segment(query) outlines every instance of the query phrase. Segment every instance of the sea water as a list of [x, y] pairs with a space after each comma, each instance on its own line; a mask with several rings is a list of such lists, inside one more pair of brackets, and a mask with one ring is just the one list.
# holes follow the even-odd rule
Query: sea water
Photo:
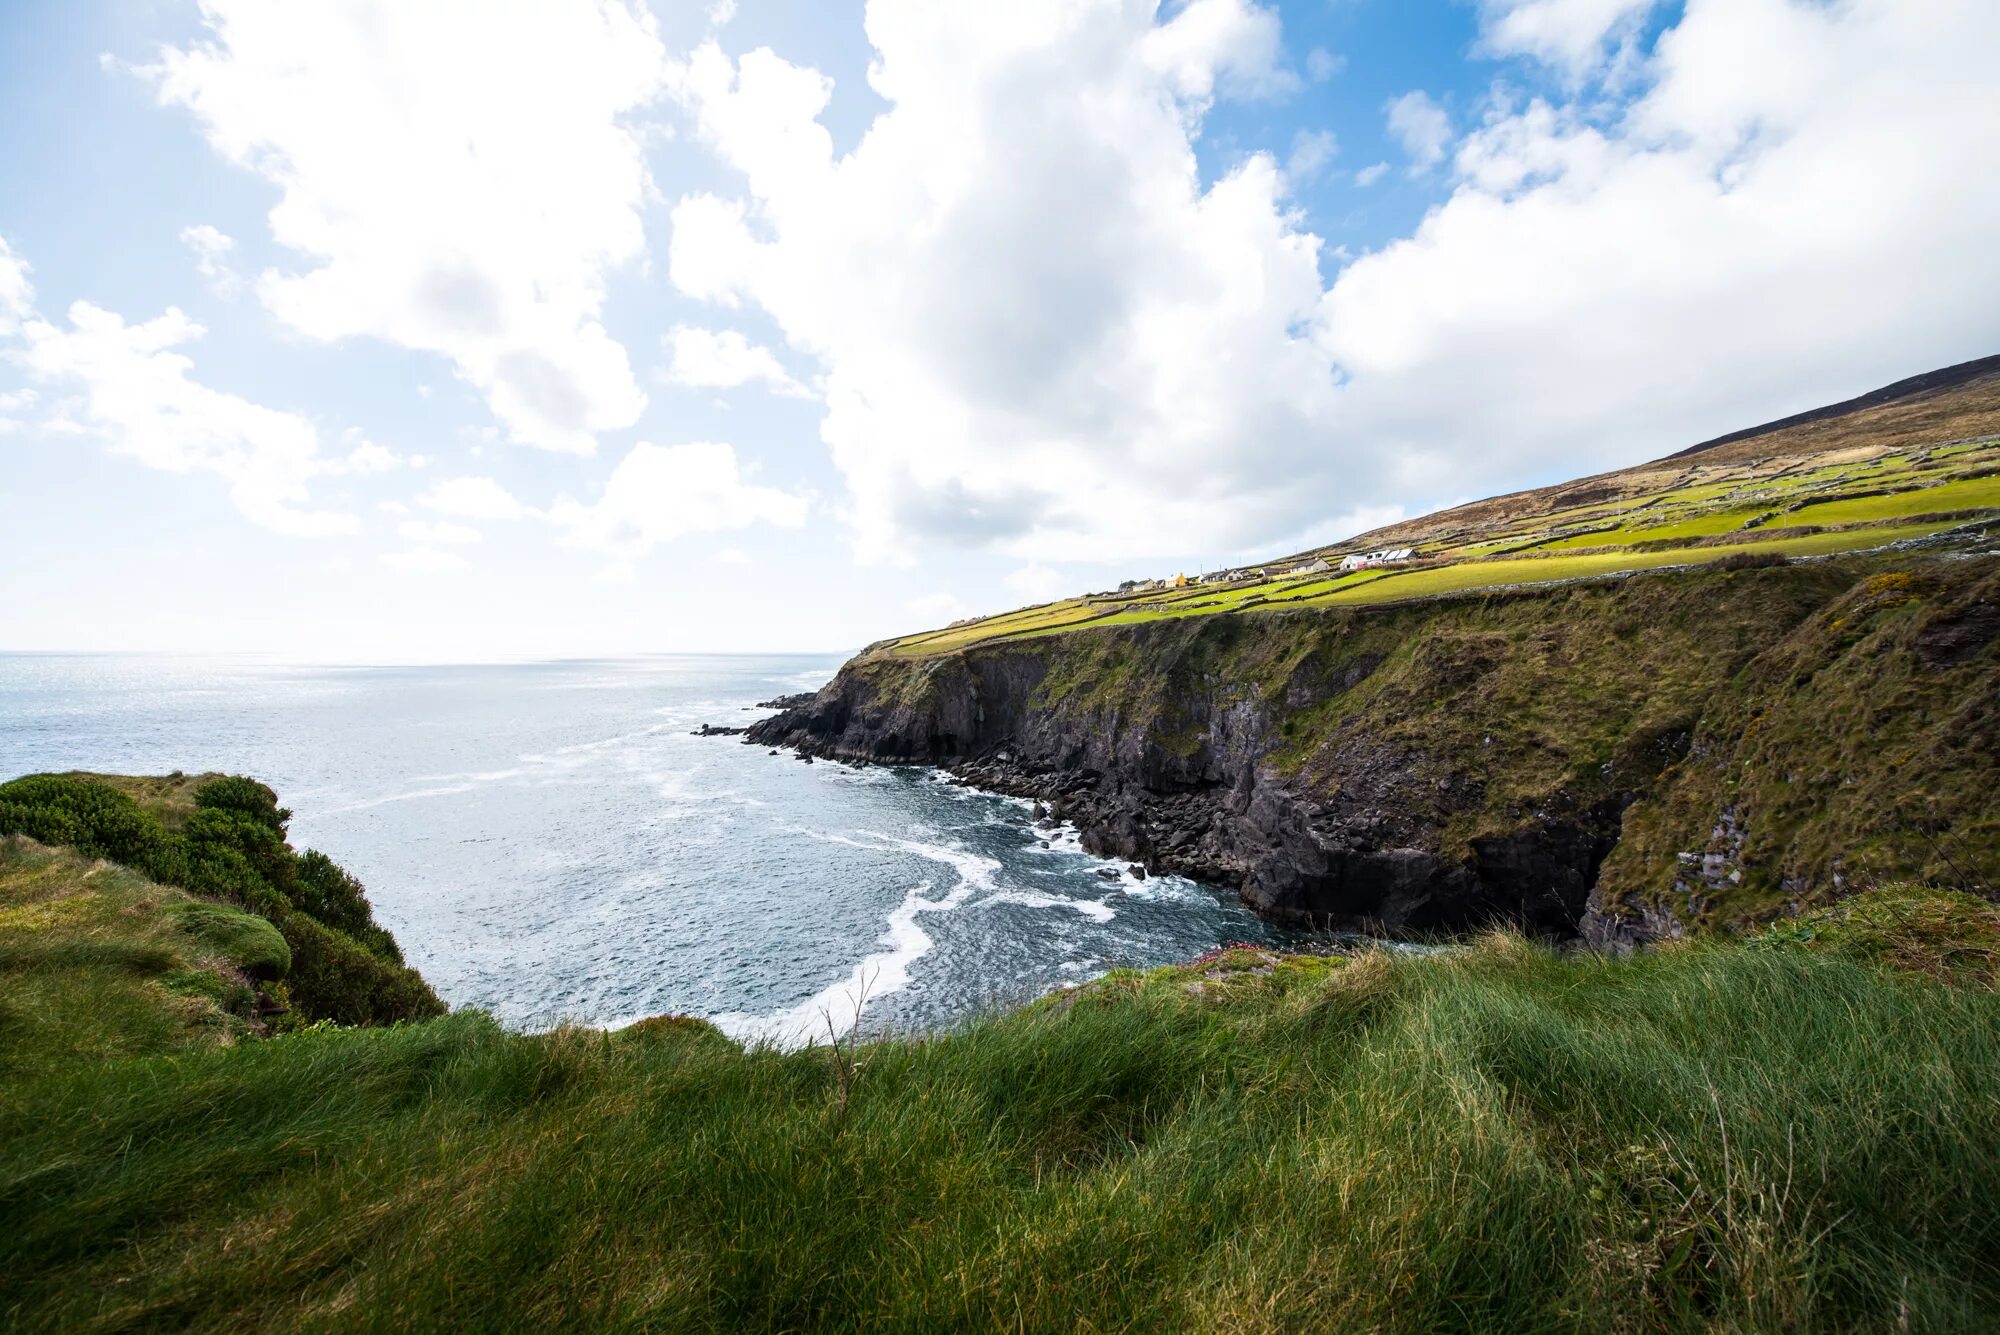
[[864, 1029], [938, 1029], [1115, 968], [1181, 961], [1226, 941], [1277, 942], [1281, 937], [1226, 892], [1174, 877], [1141, 878], [1081, 851], [1074, 830], [1037, 828], [1027, 802], [969, 791], [926, 769], [808, 764], [732, 738], [690, 735], [702, 724], [740, 726], [769, 715], [756, 702], [822, 685], [839, 666], [834, 656], [692, 656], [443, 667], [324, 667], [238, 658], [0, 654], [0, 776], [73, 769], [126, 773], [215, 770], [249, 774], [273, 785], [291, 811], [294, 846], [321, 849], [365, 882], [378, 917], [443, 998], [528, 1030], [570, 1021], [610, 1027], [667, 1011], [706, 1017], [740, 1038], [794, 1044], [851, 1028], [865, 988]]

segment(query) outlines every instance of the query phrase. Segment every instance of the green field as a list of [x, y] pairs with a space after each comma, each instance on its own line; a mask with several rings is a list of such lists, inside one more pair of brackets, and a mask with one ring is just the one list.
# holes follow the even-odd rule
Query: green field
[[1603, 531], [1578, 534], [1539, 545], [1534, 551], [1554, 551], [1681, 539], [1718, 535], [1741, 529], [1745, 522], [1767, 511], [1763, 506], [1719, 511], [1686, 519], [1649, 524], [1631, 524]]
[[2000, 507], [2000, 476], [1943, 483], [1913, 491], [1846, 500], [1835, 500], [1813, 503], [1785, 517], [1782, 522], [1821, 525], [1861, 523], [1918, 515]]
[[1547, 558], [1533, 557], [1444, 567], [1393, 575], [1365, 588], [1337, 591], [1313, 601], [1317, 603], [1348, 605], [1389, 602], [1450, 592], [1580, 578], [1722, 559], [1734, 555], [1762, 553], [1787, 556], [1816, 556], [1863, 549], [1939, 531], [1946, 524], [1924, 524], [1811, 535], [1749, 543], [1637, 553], [1617, 551]]
[[[1967, 478], [1955, 474], [2000, 463], [2000, 443], [1986, 441], [1940, 450], [1912, 449], [1872, 459], [1806, 468], [1730, 466], [1702, 473], [1697, 467], [1677, 472], [1677, 483], [1655, 492], [1492, 523], [1419, 552], [1426, 563], [1408, 571], [1367, 571], [1345, 576], [1282, 576], [1227, 585], [1076, 597], [889, 641], [877, 650], [907, 657], [946, 653], [1004, 640], [1029, 639], [1086, 626], [1113, 626], [1193, 616], [1264, 611], [1304, 605], [1377, 603], [1432, 594], [1660, 568], [1751, 550], [1791, 557], [1860, 550], [1946, 527], [1884, 522], [1945, 513], [2000, 510], [2000, 476]], [[1786, 528], [1879, 525], [1824, 535], [1786, 536]], [[1871, 497], [1849, 494], [1883, 488], [1914, 488]], [[1712, 540], [1741, 531], [1741, 541], [1716, 546]], [[1352, 544], [1324, 551], [1335, 562]], [[1745, 529], [1745, 523], [1762, 517], [1763, 525]], [[1665, 543], [1668, 550], [1633, 550]]]

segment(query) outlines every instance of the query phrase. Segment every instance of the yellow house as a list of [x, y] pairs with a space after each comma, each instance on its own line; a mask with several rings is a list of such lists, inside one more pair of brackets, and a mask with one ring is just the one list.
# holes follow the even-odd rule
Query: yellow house
[[1170, 587], [1177, 589], [1186, 587], [1189, 581], [1184, 574], [1176, 574], [1170, 582]]

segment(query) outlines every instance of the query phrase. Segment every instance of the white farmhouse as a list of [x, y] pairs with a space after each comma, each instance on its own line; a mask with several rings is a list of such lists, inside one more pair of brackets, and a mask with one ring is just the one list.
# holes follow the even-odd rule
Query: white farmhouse
[[1382, 549], [1373, 552], [1351, 555], [1343, 558], [1340, 568], [1344, 573], [1379, 565], [1397, 563], [1413, 559], [1415, 554], [1411, 547]]

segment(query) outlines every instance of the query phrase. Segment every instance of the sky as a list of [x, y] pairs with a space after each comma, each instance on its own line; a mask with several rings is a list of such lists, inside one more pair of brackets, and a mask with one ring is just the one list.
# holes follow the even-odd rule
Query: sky
[[823, 651], [1136, 578], [1268, 558], [1460, 501], [1617, 467], [2000, 348], [2000, 7], [1989, 0], [867, 0], [0, 0], [0, 573], [0, 650], [260, 653], [317, 662], [448, 662], [698, 651]]

